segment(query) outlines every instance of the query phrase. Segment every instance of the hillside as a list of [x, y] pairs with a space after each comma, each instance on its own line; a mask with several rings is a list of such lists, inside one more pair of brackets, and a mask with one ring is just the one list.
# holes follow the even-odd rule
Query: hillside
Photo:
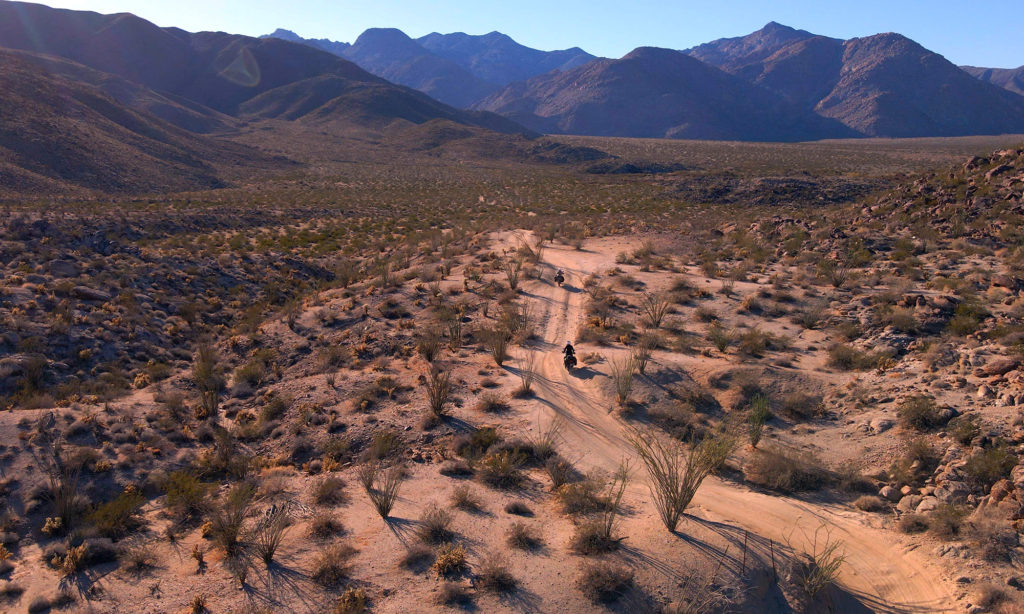
[[[0, 51], [0, 88], [4, 93], [0, 102], [0, 193], [64, 192], [74, 188], [112, 192], [153, 192], [217, 188], [226, 185], [219, 175], [218, 166], [254, 166], [271, 164], [269, 157], [249, 147], [196, 135], [176, 127], [145, 111], [137, 111], [120, 104], [98, 87], [44, 72], [37, 61], [22, 54]], [[80, 66], [79, 73], [89, 71]]]
[[981, 80], [1003, 88], [1020, 95], [1024, 96], [1024, 66], [1012, 69], [987, 68], [968, 66], [961, 66], [960, 68], [975, 77]]
[[853, 132], [790, 104], [769, 92], [676, 51], [653, 48], [640, 48], [618, 60], [596, 60], [570, 71], [549, 73], [508, 87], [480, 103], [477, 108], [494, 111], [540, 131], [605, 136], [656, 137], [725, 140], [801, 140], [853, 136]]

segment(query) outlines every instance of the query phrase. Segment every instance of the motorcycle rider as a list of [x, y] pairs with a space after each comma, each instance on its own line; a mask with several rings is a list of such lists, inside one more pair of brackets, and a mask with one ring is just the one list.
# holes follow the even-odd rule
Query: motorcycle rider
[[562, 351], [563, 354], [568, 357], [569, 356], [575, 357], [575, 350], [573, 346], [570, 341], [568, 341]]

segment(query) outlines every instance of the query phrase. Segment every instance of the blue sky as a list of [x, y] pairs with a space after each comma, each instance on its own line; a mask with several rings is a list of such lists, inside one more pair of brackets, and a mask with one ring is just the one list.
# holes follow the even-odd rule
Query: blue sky
[[51, 0], [50, 6], [102, 12], [132, 12], [162, 26], [177, 26], [191, 31], [216, 30], [259, 36], [282, 26], [304, 36], [352, 42], [367, 27], [396, 27], [415, 37], [435, 31], [480, 34], [499, 29], [524, 44], [544, 50], [579, 46], [596, 55], [619, 57], [641, 44], [682, 49], [717, 38], [747, 34], [772, 20], [819, 34], [847, 38], [891, 31], [902, 33], [958, 64], [1004, 67], [1024, 66], [1024, 0], [990, 0], [982, 4], [961, 0], [866, 0], [842, 2], [831, 0], [704, 0], [700, 1], [606, 0], [435, 0]]

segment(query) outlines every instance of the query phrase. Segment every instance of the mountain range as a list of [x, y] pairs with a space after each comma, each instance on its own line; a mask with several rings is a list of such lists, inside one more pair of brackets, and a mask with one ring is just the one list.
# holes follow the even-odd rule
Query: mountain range
[[[721, 39], [679, 52], [639, 48], [617, 60], [596, 58], [577, 48], [548, 52], [529, 49], [496, 32], [481, 36], [433, 33], [415, 40], [394, 29], [367, 29], [353, 45], [305, 39], [281, 29], [271, 35], [323, 48], [334, 44], [333, 51], [376, 75], [420, 90], [454, 106], [495, 111], [538, 131], [595, 135], [760, 140], [798, 140], [803, 138], [946, 136], [1023, 132], [1024, 128], [1024, 71], [958, 67], [907, 38], [893, 32], [847, 40], [831, 38], [772, 22], [748, 36]], [[683, 60], [681, 54], [700, 61], [700, 65]]]
[[372, 141], [415, 150], [457, 140], [478, 139], [461, 151], [513, 151], [515, 155], [565, 161], [594, 158], [601, 152], [550, 150], [551, 144], [523, 144], [545, 132], [608, 136], [787, 141], [871, 136], [892, 137], [1024, 133], [1023, 71], [961, 67], [893, 32], [843, 41], [773, 23], [750, 35], [713, 41], [684, 51], [641, 46], [619, 59], [597, 58], [578, 48], [555, 51], [532, 50], [497, 32], [481, 35], [432, 33], [414, 40], [396, 28], [366, 30], [353, 44], [304, 39], [284, 29], [260, 38], [217, 32], [192, 32], [161, 27], [128, 13], [106, 15], [0, 0], [0, 86], [0, 188], [39, 189], [58, 187], [120, 191], [172, 190], [218, 187], [248, 168], [294, 164], [231, 139], [241, 129], [273, 130], [271, 122], [289, 122], [315, 130], [378, 132], [389, 136]]

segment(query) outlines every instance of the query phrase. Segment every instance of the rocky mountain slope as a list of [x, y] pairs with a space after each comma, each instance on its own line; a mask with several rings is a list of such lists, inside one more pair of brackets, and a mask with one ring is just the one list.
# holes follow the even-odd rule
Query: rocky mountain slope
[[961, 66], [960, 68], [977, 78], [981, 80], [998, 86], [1020, 95], [1024, 96], [1024, 66], [1013, 69], [987, 68], [968, 66]]
[[567, 72], [554, 72], [511, 85], [480, 103], [477, 108], [494, 111], [540, 131], [593, 135], [733, 140], [798, 140], [848, 137], [857, 134], [840, 125], [797, 107], [771, 93], [677, 51], [653, 48], [640, 48], [618, 60], [597, 60]]
[[824, 37], [773, 23], [748, 36], [721, 40], [690, 49], [687, 53], [773, 91], [823, 116], [833, 118], [866, 136], [898, 137], [1014, 133], [1024, 130], [1024, 98], [970, 78], [961, 70], [941, 56], [898, 34], [888, 33], [845, 41]]

